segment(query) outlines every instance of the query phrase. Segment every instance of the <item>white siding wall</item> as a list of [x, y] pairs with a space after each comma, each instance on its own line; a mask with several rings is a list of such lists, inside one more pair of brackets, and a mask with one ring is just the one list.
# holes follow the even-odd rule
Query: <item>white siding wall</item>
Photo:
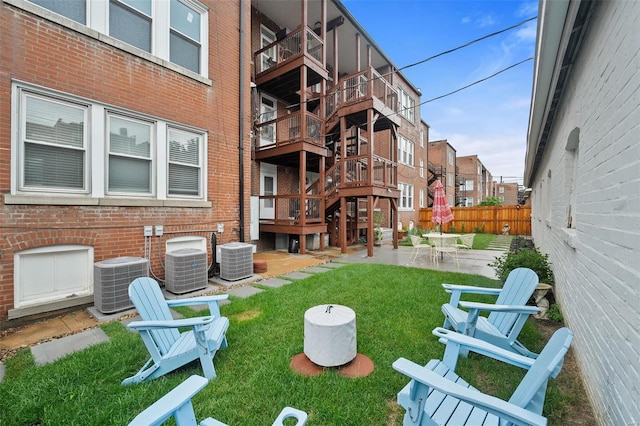
[[[597, 9], [577, 59], [554, 125], [542, 164], [533, 181], [532, 225], [535, 242], [542, 252], [550, 255], [556, 281], [556, 295], [568, 325], [575, 333], [574, 347], [588, 393], [601, 423], [613, 425], [640, 424], [640, 55], [640, 1], [609, 1], [601, 3]], [[569, 134], [579, 127], [579, 138], [573, 221], [575, 230], [566, 229], [571, 182], [571, 153], [566, 150]]]

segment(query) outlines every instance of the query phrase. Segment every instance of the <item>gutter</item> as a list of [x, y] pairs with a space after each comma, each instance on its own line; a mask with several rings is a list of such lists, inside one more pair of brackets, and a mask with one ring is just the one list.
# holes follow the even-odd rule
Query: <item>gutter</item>
[[245, 205], [244, 188], [245, 184], [244, 173], [244, 112], [244, 106], [245, 86], [244, 77], [245, 59], [244, 55], [245, 33], [244, 29], [245, 21], [244, 14], [245, 2], [240, 0], [239, 5], [239, 59], [239, 238], [240, 242], [245, 242]]

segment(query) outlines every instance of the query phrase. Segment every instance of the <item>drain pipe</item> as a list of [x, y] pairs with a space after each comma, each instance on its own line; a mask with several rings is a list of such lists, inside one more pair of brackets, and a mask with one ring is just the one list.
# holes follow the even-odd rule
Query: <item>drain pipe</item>
[[239, 229], [239, 236], [240, 242], [244, 242], [245, 221], [244, 172], [244, 119], [244, 104], [245, 88], [244, 75], [245, 61], [244, 54], [245, 34], [244, 30], [245, 20], [244, 16], [245, 2], [240, 0], [239, 9], [240, 16], [239, 19], [239, 50], [240, 54], [239, 63], [239, 204], [240, 208], [239, 217], [240, 224]]

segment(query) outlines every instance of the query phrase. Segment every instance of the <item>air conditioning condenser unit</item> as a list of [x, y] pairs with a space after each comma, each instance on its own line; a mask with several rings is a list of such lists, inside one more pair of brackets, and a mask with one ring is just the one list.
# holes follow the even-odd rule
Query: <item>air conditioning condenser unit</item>
[[228, 243], [220, 246], [220, 278], [230, 281], [234, 281], [249, 277], [253, 274], [253, 245], [245, 243]]
[[180, 294], [190, 292], [207, 287], [208, 279], [207, 252], [192, 248], [183, 248], [166, 253], [165, 260], [165, 269], [166, 279], [165, 286], [166, 290], [176, 294]]
[[147, 277], [149, 269], [149, 262], [146, 258], [132, 257], [118, 257], [94, 263], [94, 304], [97, 310], [105, 314], [112, 313], [128, 309], [134, 307], [128, 295], [128, 288], [131, 282], [137, 278], [142, 277]]

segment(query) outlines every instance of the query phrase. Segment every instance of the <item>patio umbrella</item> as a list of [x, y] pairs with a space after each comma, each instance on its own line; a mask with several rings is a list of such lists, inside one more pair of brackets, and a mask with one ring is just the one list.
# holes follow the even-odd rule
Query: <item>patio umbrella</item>
[[439, 225], [442, 234], [442, 225], [450, 222], [454, 220], [454, 218], [447, 200], [443, 185], [440, 180], [436, 180], [435, 185], [435, 189], [434, 200], [432, 208], [432, 222]]
[[[432, 222], [439, 226], [440, 234], [442, 234], [442, 225], [450, 222], [454, 220], [454, 218], [447, 200], [442, 182], [438, 179], [435, 183], [435, 189], [434, 200], [432, 208]], [[441, 258], [443, 257], [443, 253], [441, 253]]]

